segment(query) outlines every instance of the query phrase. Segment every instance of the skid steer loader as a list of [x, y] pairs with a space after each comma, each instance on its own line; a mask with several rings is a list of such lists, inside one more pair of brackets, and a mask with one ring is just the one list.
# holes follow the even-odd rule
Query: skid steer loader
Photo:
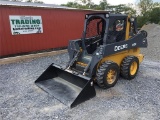
[[96, 94], [94, 86], [95, 81], [99, 87], [104, 88], [108, 88], [112, 87], [116, 84], [120, 74], [124, 78], [129, 80], [134, 79], [137, 73], [139, 68], [139, 64], [143, 61], [144, 56], [140, 52], [140, 47], [147, 47], [147, 31], [138, 31], [137, 28], [136, 18], [121, 14], [101, 13], [94, 13], [92, 14], [86, 14], [85, 17], [84, 29], [83, 34], [81, 39], [73, 40], [70, 41], [68, 47], [69, 58], [70, 58], [68, 65], [64, 67], [53, 63], [49, 66], [35, 82], [40, 88], [52, 95], [63, 103], [71, 107], [73, 107], [95, 96]]

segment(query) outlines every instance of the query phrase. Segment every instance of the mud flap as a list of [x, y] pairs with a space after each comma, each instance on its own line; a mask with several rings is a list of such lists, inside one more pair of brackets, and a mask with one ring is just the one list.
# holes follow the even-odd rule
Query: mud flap
[[71, 108], [93, 97], [96, 95], [95, 89], [93, 84], [93, 80], [91, 78], [81, 75], [70, 70], [66, 70], [59, 66], [54, 64], [51, 64], [42, 74], [35, 82], [35, 84], [48, 93], [53, 96], [60, 101], [66, 105], [70, 106]]

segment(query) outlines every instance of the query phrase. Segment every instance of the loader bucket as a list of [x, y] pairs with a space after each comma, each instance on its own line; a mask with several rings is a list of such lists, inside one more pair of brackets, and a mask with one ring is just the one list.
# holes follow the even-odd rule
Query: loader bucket
[[91, 78], [78, 74], [74, 73], [73, 74], [71, 70], [66, 70], [54, 64], [51, 64], [42, 74], [35, 82], [35, 84], [48, 93], [53, 96], [60, 101], [66, 105], [71, 107], [71, 108], [93, 97], [96, 95], [95, 89], [93, 85], [93, 81]]

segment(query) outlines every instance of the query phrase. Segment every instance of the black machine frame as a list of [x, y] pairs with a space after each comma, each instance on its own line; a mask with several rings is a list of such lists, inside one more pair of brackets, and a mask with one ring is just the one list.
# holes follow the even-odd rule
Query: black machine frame
[[[126, 19], [129, 17], [126, 15], [119, 14], [101, 13], [96, 13], [94, 14], [87, 14], [85, 18], [85, 21], [83, 34], [81, 39], [75, 40], [71, 40], [69, 43], [68, 50], [70, 59], [70, 63], [67, 65], [70, 67], [72, 67], [73, 63], [77, 60], [77, 56], [75, 56], [75, 52], [80, 52], [80, 47], [82, 47], [83, 51], [82, 50], [84, 56], [87, 55], [91, 56], [91, 59], [88, 65], [84, 71], [84, 73], [86, 73], [88, 72], [87, 76], [91, 77], [95, 74], [96, 70], [96, 66], [102, 58], [106, 57], [106, 56], [121, 52], [127, 50], [133, 49], [134, 48], [147, 47], [148, 44], [147, 43], [146, 35], [147, 35], [145, 31], [136, 31], [137, 29], [136, 19], [132, 22], [130, 19]], [[106, 27], [103, 39], [103, 45], [101, 45], [95, 50], [93, 54], [88, 54], [86, 48], [85, 44], [85, 40], [86, 28], [88, 20], [93, 17], [97, 18], [98, 17], [104, 19], [107, 24], [106, 23]], [[107, 45], [107, 41], [109, 41], [108, 37], [109, 31], [109, 24], [113, 24], [113, 20], [114, 21], [118, 19], [123, 19], [132, 23], [133, 23], [134, 27], [134, 33], [136, 32], [137, 34], [127, 40], [124, 39], [123, 41], [115, 42], [108, 44]], [[125, 26], [126, 28], [126, 25]]]
[[[102, 13], [86, 14], [85, 19], [84, 30], [81, 39], [73, 40], [69, 41], [68, 50], [70, 60], [67, 66], [63, 66], [57, 65], [53, 63], [47, 68], [35, 82], [35, 84], [48, 93], [56, 98], [63, 103], [71, 107], [71, 108], [95, 96], [96, 94], [93, 83], [96, 74], [97, 68], [98, 63], [106, 57], [118, 53], [132, 49], [137, 48], [143, 47], [147, 47], [147, 33], [144, 31], [137, 31], [137, 27], [136, 20], [128, 19], [128, 15], [117, 14], [113, 14], [106, 12]], [[127, 32], [127, 26], [128, 22], [132, 25], [133, 29], [132, 36], [131, 34], [129, 38], [124, 38], [124, 40], [116, 41], [110, 37], [108, 37], [110, 32], [109, 30], [110, 24], [113, 24], [115, 20], [120, 19], [125, 21], [124, 28]], [[103, 22], [105, 22], [105, 26], [100, 37], [101, 38], [97, 37], [86, 38], [86, 35], [87, 25], [90, 19], [91, 18], [99, 18], [103, 19]], [[96, 49], [93, 49], [90, 54], [87, 50], [87, 47], [86, 42], [89, 42], [88, 46], [89, 45], [93, 43], [97, 43]], [[79, 61], [81, 65], [78, 64]], [[98, 33], [100, 33], [99, 30]]]

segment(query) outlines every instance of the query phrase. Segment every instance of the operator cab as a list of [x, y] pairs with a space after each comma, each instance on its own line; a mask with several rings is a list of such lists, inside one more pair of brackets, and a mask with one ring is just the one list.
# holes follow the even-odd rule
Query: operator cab
[[93, 54], [97, 48], [98, 47], [101, 45], [115, 43], [115, 42], [119, 42], [125, 40], [127, 17], [129, 16], [125, 15], [118, 14], [102, 13], [96, 13], [92, 14], [88, 14], [84, 17], [86, 18], [85, 21], [84, 34], [82, 38], [83, 38], [84, 44], [84, 50], [85, 48], [88, 54]]

